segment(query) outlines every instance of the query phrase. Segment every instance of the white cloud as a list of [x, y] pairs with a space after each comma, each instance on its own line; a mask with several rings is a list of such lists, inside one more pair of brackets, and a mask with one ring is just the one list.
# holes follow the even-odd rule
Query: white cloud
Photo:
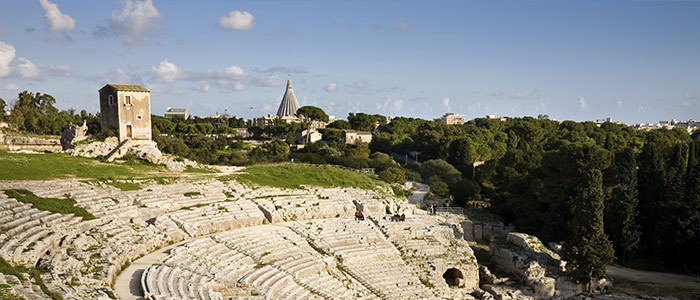
[[158, 66], [152, 67], [152, 71], [164, 81], [168, 82], [172, 81], [180, 75], [181, 71], [180, 67], [170, 62], [166, 59], [167, 60], [162, 60]]
[[336, 91], [337, 89], [337, 83], [336, 85], [335, 81], [324, 86], [323, 89], [324, 90], [327, 92], [331, 93]]
[[399, 22], [398, 24], [398, 28], [403, 31], [410, 31], [414, 28], [413, 27], [410, 23], [404, 22]]
[[39, 79], [41, 75], [40, 68], [35, 64], [29, 60], [25, 58], [19, 57], [19, 63], [17, 66], [17, 70], [19, 74], [22, 78], [31, 79]]
[[583, 111], [589, 110], [588, 109], [588, 105], [585, 98], [583, 97], [578, 97], [578, 108]]
[[508, 99], [517, 100], [539, 100], [545, 98], [545, 94], [541, 91], [537, 89], [530, 92], [519, 92], [513, 93], [502, 91], [491, 92], [487, 96], [495, 98], [504, 100]]
[[279, 86], [283, 84], [283, 82], [281, 78], [275, 74], [271, 74], [269, 75], [255, 80], [254, 84], [261, 86], [270, 87], [274, 87]]
[[208, 93], [210, 91], [211, 87], [212, 86], [208, 83], [204, 83], [199, 86], [198, 91], [202, 93]]
[[618, 100], [617, 99], [616, 104], [618, 107], [621, 107], [625, 104], [624, 103], [622, 100]]
[[66, 76], [70, 75], [70, 67], [66, 65], [53, 65], [49, 67], [49, 71], [51, 75], [58, 76]]
[[267, 73], [296, 73], [300, 74], [303, 73], [307, 73], [309, 72], [307, 68], [303, 66], [286, 67], [280, 66], [276, 66], [263, 70], [258, 68], [254, 68], [255, 73], [256, 72]]
[[441, 102], [443, 106], [444, 106], [447, 111], [451, 111], [450, 100], [451, 100], [450, 97], [443, 97]]
[[245, 74], [244, 70], [241, 67], [233, 65], [231, 66], [226, 68], [224, 71], [227, 75], [230, 75], [236, 77], [241, 77], [245, 75]]
[[393, 106], [396, 112], [401, 111], [403, 104], [403, 100], [399, 99], [397, 99], [393, 101]]
[[351, 94], [357, 94], [361, 93], [368, 94], [370, 93], [370, 84], [366, 81], [368, 80], [359, 80], [350, 85], [346, 84], [345, 87], [346, 92], [350, 93]]
[[2, 89], [5, 90], [10, 91], [19, 90], [19, 86], [11, 82], [7, 82], [3, 84]]
[[383, 103], [380, 104], [379, 102], [375, 103], [376, 108], [381, 110], [385, 113], [389, 113], [390, 110], [392, 113], [396, 113], [400, 112], [403, 106], [404, 101], [400, 99], [392, 99], [392, 97], [391, 97], [387, 95], [387, 96], [382, 97]]
[[125, 0], [125, 5], [122, 10], [113, 10], [111, 20], [111, 29], [116, 34], [126, 34], [127, 38], [126, 42], [129, 44], [143, 44], [147, 39], [149, 31], [158, 27], [152, 21], [160, 17], [160, 13], [154, 5], [152, 0]]
[[255, 17], [248, 12], [244, 11], [235, 10], [230, 12], [227, 16], [219, 17], [218, 24], [222, 29], [238, 31], [252, 30], [255, 26]]
[[40, 4], [44, 10], [46, 19], [50, 22], [50, 31], [58, 31], [65, 30], [69, 31], [74, 30], [76, 25], [74, 19], [68, 15], [61, 12], [57, 5], [46, 0], [39, 0]]
[[4, 77], [9, 75], [12, 70], [12, 68], [10, 65], [14, 58], [16, 54], [15, 47], [7, 43], [0, 41], [0, 77]]

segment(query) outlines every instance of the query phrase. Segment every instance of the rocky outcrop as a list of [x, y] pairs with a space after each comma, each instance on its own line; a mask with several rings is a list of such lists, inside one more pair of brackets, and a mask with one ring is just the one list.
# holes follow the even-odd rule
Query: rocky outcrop
[[60, 142], [63, 150], [71, 149], [73, 148], [73, 144], [87, 139], [87, 132], [88, 128], [84, 120], [83, 125], [79, 126], [71, 124], [64, 129], [61, 134]]
[[565, 262], [561, 261], [558, 255], [545, 247], [536, 237], [521, 233], [510, 232], [505, 241], [493, 241], [490, 246], [492, 258], [497, 265], [502, 269], [508, 272], [516, 275], [527, 285], [533, 289], [537, 298], [562, 297], [569, 297], [581, 292], [580, 286], [570, 281], [564, 271]]
[[93, 158], [102, 157], [110, 161], [121, 158], [129, 154], [154, 164], [161, 164], [166, 166], [169, 170], [178, 172], [183, 171], [189, 166], [194, 167], [199, 167], [198, 163], [189, 160], [169, 155], [165, 155], [157, 148], [157, 144], [153, 141], [131, 140], [126, 140], [119, 143], [116, 137], [111, 137], [101, 141], [96, 141], [78, 144], [72, 149], [65, 151], [74, 156], [79, 156]]

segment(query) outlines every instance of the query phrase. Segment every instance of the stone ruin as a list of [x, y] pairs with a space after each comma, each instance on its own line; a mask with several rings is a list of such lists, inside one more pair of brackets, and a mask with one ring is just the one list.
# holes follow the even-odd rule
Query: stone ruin
[[[0, 294], [35, 299], [49, 299], [42, 288], [61, 295], [66, 299], [110, 299], [130, 293], [129, 282], [148, 299], [471, 299], [479, 285], [478, 264], [470, 247], [463, 239], [459, 223], [442, 217], [429, 215], [402, 199], [394, 198], [386, 188], [372, 191], [349, 188], [329, 188], [307, 187], [301, 189], [251, 188], [232, 180], [220, 180], [212, 176], [207, 178], [180, 178], [168, 183], [145, 180], [128, 181], [141, 186], [139, 190], [123, 191], [106, 182], [68, 180], [0, 182], [0, 189], [26, 189], [40, 197], [61, 198], [69, 196], [96, 218], [88, 221], [70, 214], [51, 213], [34, 208], [0, 192], [0, 256], [12, 264], [40, 270], [41, 283], [28, 274], [20, 276], [0, 273]], [[131, 273], [124, 273], [127, 287], [121, 288], [123, 270], [141, 257], [175, 243], [179, 243], [162, 257], [152, 261], [138, 271], [134, 281]], [[407, 215], [405, 222], [393, 222], [385, 212], [387, 206]], [[357, 203], [361, 203], [367, 217], [366, 221], [355, 221], [353, 216]]]
[[84, 140], [88, 138], [88, 128], [84, 119], [82, 126], [71, 124], [64, 128], [61, 134], [60, 141], [63, 150], [66, 150], [74, 148], [73, 144]]
[[130, 154], [151, 163], [165, 165], [169, 170], [179, 172], [184, 171], [188, 166], [197, 168], [202, 167], [197, 163], [190, 160], [163, 154], [158, 148], [156, 142], [149, 140], [125, 140], [120, 143], [116, 137], [109, 137], [102, 141], [94, 140], [75, 144], [71, 144], [71, 148], [64, 151], [71, 155], [92, 158], [96, 158], [101, 157], [108, 161], [113, 161]]

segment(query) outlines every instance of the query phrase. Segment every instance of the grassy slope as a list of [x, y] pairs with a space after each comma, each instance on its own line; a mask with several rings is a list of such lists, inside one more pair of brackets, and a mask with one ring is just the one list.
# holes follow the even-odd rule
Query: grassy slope
[[164, 171], [164, 167], [159, 166], [145, 165], [138, 162], [131, 161], [123, 164], [109, 163], [103, 163], [96, 160], [72, 156], [64, 154], [30, 154], [10, 153], [6, 151], [0, 150], [0, 180], [44, 180], [58, 178], [68, 178], [72, 177], [85, 178], [126, 178], [143, 175], [144, 173]]
[[314, 165], [294, 163], [287, 163], [283, 164], [259, 165], [246, 168], [241, 174], [233, 175], [234, 178], [243, 182], [263, 186], [270, 186], [284, 188], [298, 188], [302, 185], [309, 185], [327, 187], [355, 187], [365, 189], [374, 189], [378, 185], [384, 185], [384, 183], [367, 175], [327, 165]]

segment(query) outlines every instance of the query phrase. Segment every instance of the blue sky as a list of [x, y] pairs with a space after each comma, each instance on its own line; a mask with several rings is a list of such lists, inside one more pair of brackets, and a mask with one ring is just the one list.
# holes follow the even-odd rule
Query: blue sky
[[274, 114], [284, 92], [284, 83], [290, 73], [300, 105], [316, 105], [335, 117], [344, 118], [352, 111], [434, 119], [447, 112], [463, 113], [469, 119], [489, 114], [511, 116], [546, 114], [555, 119], [588, 120], [608, 117], [628, 123], [653, 122], [669, 119], [700, 119], [700, 1], [278, 1], [155, 1], [0, 0], [0, 97], [10, 102], [23, 90], [46, 92], [57, 98], [57, 107], [98, 111], [98, 89], [107, 83], [138, 83], [152, 90], [152, 113], [160, 114], [168, 107], [184, 107], [197, 116], [224, 112], [248, 118], [252, 106], [255, 115]]

